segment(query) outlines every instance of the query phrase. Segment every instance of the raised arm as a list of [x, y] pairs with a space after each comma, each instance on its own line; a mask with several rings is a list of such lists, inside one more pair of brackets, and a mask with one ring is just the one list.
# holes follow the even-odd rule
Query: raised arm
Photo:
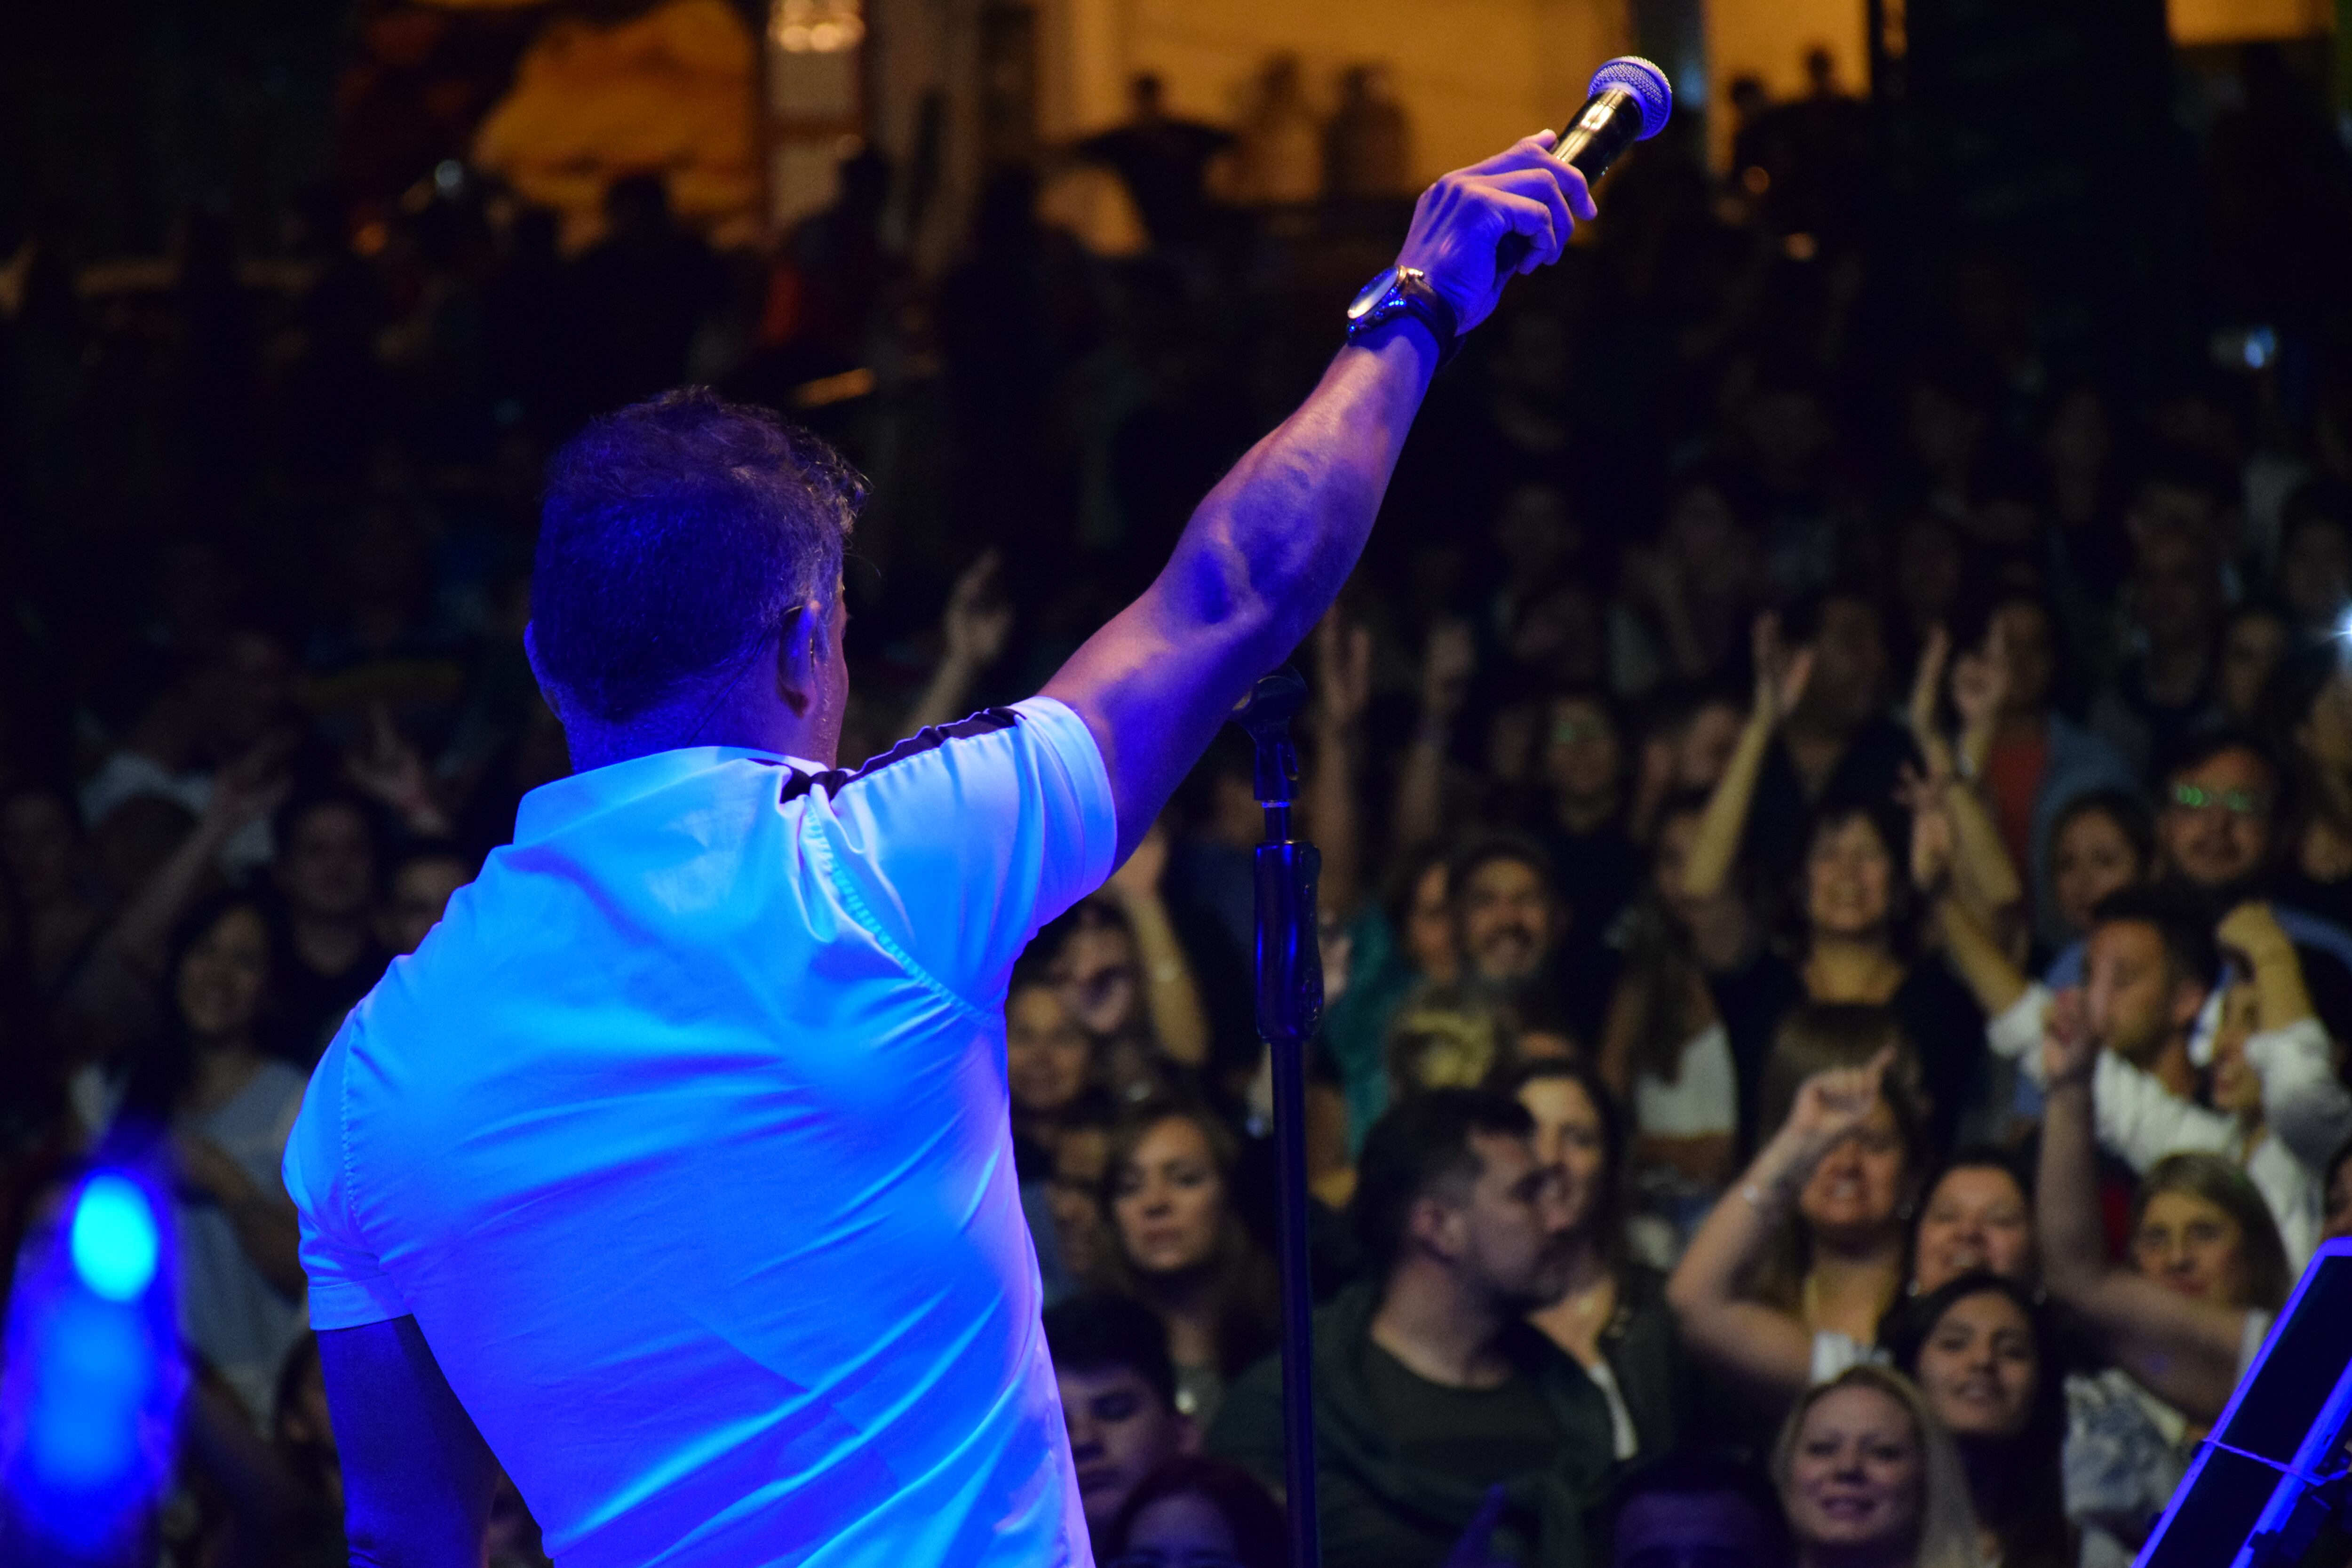
[[1144, 1005], [1160, 1049], [1178, 1063], [1197, 1068], [1206, 1063], [1210, 1047], [1210, 1026], [1196, 981], [1161, 893], [1169, 850], [1165, 829], [1155, 825], [1106, 884], [1103, 894], [1116, 903], [1126, 917], [1141, 967]]
[[1003, 652], [1013, 627], [1013, 609], [999, 591], [1000, 552], [992, 548], [985, 551], [957, 578], [941, 618], [942, 648], [940, 662], [902, 723], [908, 733], [962, 718], [972, 686]]
[[1454, 724], [1467, 699], [1476, 658], [1475, 635], [1466, 621], [1448, 620], [1433, 626], [1424, 653], [1418, 721], [1398, 772], [1391, 825], [1393, 840], [1400, 848], [1411, 848], [1437, 840], [1444, 832], [1444, 794]]
[[2272, 1134], [2303, 1163], [2318, 1170], [2352, 1132], [2352, 1099], [2335, 1071], [2332, 1042], [2315, 1016], [2294, 943], [2265, 903], [2246, 903], [2230, 911], [2216, 931], [2221, 946], [2242, 954], [2251, 969], [2258, 1000], [2260, 1029], [2246, 1044], [2246, 1057], [2263, 1082], [2264, 1120]]
[[1666, 1292], [1685, 1339], [1705, 1356], [1777, 1394], [1794, 1397], [1812, 1377], [1812, 1331], [1790, 1312], [1740, 1297], [1744, 1283], [1822, 1157], [1867, 1119], [1877, 1098], [1881, 1080], [1894, 1056], [1889, 1049], [1864, 1067], [1817, 1073], [1801, 1086], [1784, 1125], [1758, 1154], [1734, 1190], [1718, 1202], [1693, 1237], [1669, 1280]]
[[[1438, 362], [1432, 334], [1409, 317], [1342, 347], [1304, 404], [1243, 458], [1194, 511], [1167, 565], [1150, 586], [1078, 650], [1044, 689], [1084, 719], [1108, 765], [1117, 813], [1120, 858], [1132, 849], [1236, 703], [1294, 647], [1328, 608], [1362, 551], [1402, 444]], [[1421, 270], [1465, 332], [1491, 313], [1510, 274], [1497, 274], [1496, 252], [1507, 235], [1524, 235], [1531, 246], [1520, 271], [1557, 260], [1576, 218], [1595, 216], [1580, 174], [1548, 156], [1551, 135], [1544, 132], [1472, 168], [1444, 176], [1422, 195], [1398, 264]]]
[[1370, 633], [1364, 627], [1347, 625], [1337, 609], [1318, 626], [1316, 636], [1315, 760], [1303, 783], [1308, 824], [1323, 856], [1318, 890], [1324, 910], [1343, 921], [1355, 915], [1361, 890], [1362, 846], [1360, 801], [1363, 714], [1370, 699]]
[[2069, 992], [2053, 1004], [2044, 1051], [2047, 1099], [2035, 1202], [2043, 1279], [2049, 1290], [2098, 1330], [2115, 1359], [2152, 1391], [2194, 1418], [2211, 1420], [2225, 1405], [2234, 1384], [2246, 1313], [2186, 1299], [2156, 1281], [2110, 1262], [2099, 1214], [2091, 1081], [2098, 1051], [2081, 1024], [2079, 994]]
[[1706, 807], [1684, 874], [1686, 891], [1695, 898], [1711, 898], [1724, 888], [1737, 861], [1749, 808], [1769, 743], [1782, 718], [1797, 704], [1809, 682], [1813, 655], [1809, 648], [1787, 654], [1780, 646], [1777, 616], [1759, 615], [1752, 632], [1757, 682], [1750, 714], [1732, 755]]
[[481, 1568], [487, 1559], [486, 1531], [499, 1470], [496, 1460], [444, 1377], [413, 1316], [355, 1328], [321, 1331], [318, 1335], [345, 1495], [345, 1522], [352, 1568]]

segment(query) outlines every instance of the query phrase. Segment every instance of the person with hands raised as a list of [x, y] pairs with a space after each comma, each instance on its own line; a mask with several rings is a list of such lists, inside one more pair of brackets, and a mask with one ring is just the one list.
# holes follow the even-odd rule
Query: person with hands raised
[[[1793, 1399], [1805, 1388], [1869, 1358], [1881, 1315], [1900, 1291], [1904, 1224], [1899, 1210], [1906, 1177], [1901, 1122], [1888, 1073], [1898, 1053], [1890, 1044], [1862, 1066], [1820, 1071], [1801, 1085], [1783, 1124], [1696, 1233], [1665, 1288], [1685, 1340], [1701, 1353], [1779, 1400]], [[1771, 1305], [1748, 1295], [1751, 1279], [1784, 1226], [1803, 1223], [1812, 1251], [1798, 1310]]]
[[1757, 617], [1751, 632], [1755, 689], [1748, 716], [1730, 760], [1710, 797], [1698, 834], [1683, 868], [1684, 887], [1693, 898], [1706, 899], [1722, 890], [1729, 879], [1746, 832], [1749, 808], [1772, 742], [1780, 725], [1801, 701], [1811, 679], [1815, 657], [1811, 647], [1787, 648], [1781, 641], [1780, 616], [1769, 612]]
[[2094, 1080], [2105, 1058], [2080, 993], [2068, 991], [2052, 1004], [2042, 1052], [2046, 1104], [2035, 1200], [2043, 1282], [2053, 1297], [2077, 1314], [2116, 1365], [2070, 1385], [2066, 1489], [2068, 1512], [2085, 1531], [2085, 1563], [2119, 1563], [2128, 1558], [2186, 1468], [2187, 1444], [2217, 1417], [2259, 1348], [2291, 1285], [2284, 1247], [2262, 1197], [2231, 1161], [2210, 1152], [2178, 1152], [2159, 1160], [2142, 1180], [2132, 1202], [2128, 1266], [2110, 1262], [2098, 1192]]
[[992, 546], [983, 551], [956, 580], [940, 620], [942, 652], [931, 677], [903, 721], [908, 734], [962, 717], [972, 689], [980, 678], [1003, 654], [1013, 626], [1013, 610], [1000, 586], [1002, 552]]

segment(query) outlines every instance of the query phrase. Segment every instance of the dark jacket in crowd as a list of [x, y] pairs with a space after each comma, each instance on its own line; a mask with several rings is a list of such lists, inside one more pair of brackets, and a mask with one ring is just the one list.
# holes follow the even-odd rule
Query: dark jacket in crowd
[[[1314, 1367], [1319, 1510], [1325, 1561], [1355, 1568], [1439, 1568], [1495, 1485], [1506, 1486], [1507, 1504], [1493, 1540], [1496, 1551], [1536, 1568], [1581, 1568], [1587, 1558], [1584, 1513], [1603, 1496], [1612, 1463], [1612, 1422], [1604, 1397], [1572, 1359], [1531, 1326], [1515, 1324], [1503, 1345], [1525, 1383], [1496, 1394], [1520, 1394], [1549, 1415], [1552, 1439], [1475, 1476], [1407, 1459], [1381, 1407], [1379, 1388], [1400, 1381], [1369, 1363], [1382, 1352], [1370, 1340], [1379, 1296], [1369, 1285], [1353, 1287], [1316, 1315]], [[1278, 1358], [1268, 1357], [1244, 1374], [1231, 1389], [1207, 1439], [1209, 1452], [1240, 1464], [1273, 1487], [1282, 1483], [1284, 1446]], [[1442, 1396], [1480, 1397], [1447, 1389]]]

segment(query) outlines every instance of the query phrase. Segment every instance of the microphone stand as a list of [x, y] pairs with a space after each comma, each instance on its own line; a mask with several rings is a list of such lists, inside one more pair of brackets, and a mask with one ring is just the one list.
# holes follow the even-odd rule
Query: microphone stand
[[1256, 1025], [1271, 1058], [1276, 1173], [1276, 1229], [1282, 1318], [1281, 1355], [1286, 1515], [1291, 1568], [1319, 1568], [1319, 1530], [1311, 1377], [1313, 1303], [1308, 1255], [1303, 1088], [1305, 1050], [1319, 1021], [1323, 1002], [1317, 889], [1320, 856], [1314, 845], [1292, 837], [1290, 814], [1299, 770], [1287, 723], [1307, 700], [1307, 684], [1295, 669], [1286, 666], [1262, 679], [1234, 711], [1234, 720], [1254, 742], [1254, 792], [1264, 811], [1265, 837], [1254, 852]]

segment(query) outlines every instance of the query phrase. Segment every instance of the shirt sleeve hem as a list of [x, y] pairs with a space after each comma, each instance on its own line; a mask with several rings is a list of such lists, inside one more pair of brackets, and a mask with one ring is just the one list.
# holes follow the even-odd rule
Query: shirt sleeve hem
[[357, 1328], [411, 1315], [410, 1310], [386, 1280], [368, 1284], [348, 1281], [324, 1283], [312, 1279], [309, 1295], [309, 1316], [311, 1328], [322, 1331]]
[[1114, 870], [1118, 841], [1117, 810], [1107, 765], [1084, 720], [1064, 702], [1041, 694], [1013, 705], [1013, 710], [1031, 724], [1066, 769], [1077, 797], [1085, 833], [1085, 888], [1099, 887]]

